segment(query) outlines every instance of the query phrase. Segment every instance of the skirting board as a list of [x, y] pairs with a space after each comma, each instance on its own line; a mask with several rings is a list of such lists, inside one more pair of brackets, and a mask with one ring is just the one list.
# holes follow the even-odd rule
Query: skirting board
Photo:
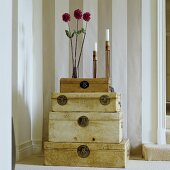
[[33, 154], [40, 154], [42, 151], [42, 141], [37, 140], [33, 140], [32, 143]]
[[170, 145], [165, 145], [149, 144], [144, 144], [143, 147], [143, 155], [145, 160], [148, 161], [170, 161]]
[[42, 141], [39, 141], [35, 140], [33, 141], [29, 141], [22, 144], [18, 146], [16, 146], [16, 161], [19, 161], [32, 155], [33, 154], [37, 154], [42, 152]]

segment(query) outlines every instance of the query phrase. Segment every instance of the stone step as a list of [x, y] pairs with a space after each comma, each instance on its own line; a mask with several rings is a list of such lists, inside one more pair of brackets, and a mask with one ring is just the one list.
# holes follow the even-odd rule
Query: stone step
[[169, 129], [170, 129], [170, 115], [167, 115], [166, 118], [166, 128]]
[[170, 161], [170, 145], [166, 144], [168, 145], [164, 145], [148, 144], [144, 144], [143, 147], [143, 155], [145, 160], [150, 161]]
[[170, 144], [170, 129], [167, 129], [166, 132], [166, 143], [169, 144]]

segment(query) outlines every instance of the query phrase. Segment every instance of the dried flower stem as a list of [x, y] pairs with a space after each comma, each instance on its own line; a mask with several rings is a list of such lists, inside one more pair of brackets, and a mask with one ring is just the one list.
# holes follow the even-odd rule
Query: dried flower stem
[[[72, 38], [70, 38], [71, 51], [72, 55], [72, 62], [74, 68], [74, 63], [73, 50], [73, 45]], [[71, 31], [69, 23], [68, 22], [69, 31]]]
[[[77, 55], [76, 57], [77, 53], [77, 44], [78, 34], [76, 34], [76, 38], [75, 51], [75, 57], [74, 55], [75, 59], [75, 68], [76, 66], [76, 59]], [[78, 31], [78, 19], [77, 21], [77, 33]]]
[[85, 31], [82, 43], [79, 57], [77, 67], [79, 69], [80, 60], [82, 55], [83, 48], [85, 39], [86, 37], [87, 23], [86, 21], [86, 24]]

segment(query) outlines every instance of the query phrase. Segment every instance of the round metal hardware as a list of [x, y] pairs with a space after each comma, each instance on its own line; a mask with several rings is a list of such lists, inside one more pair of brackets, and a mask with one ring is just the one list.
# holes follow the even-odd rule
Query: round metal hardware
[[67, 101], [67, 97], [63, 95], [59, 95], [61, 96], [57, 97], [57, 101], [59, 105], [66, 105], [68, 100]]
[[110, 104], [110, 100], [109, 96], [105, 95], [104, 95], [100, 97], [100, 102], [102, 105], [106, 105]]
[[87, 81], [83, 81], [80, 83], [80, 87], [84, 89], [88, 88], [89, 87], [89, 83]]
[[88, 126], [89, 122], [89, 121], [88, 117], [84, 116], [80, 116], [82, 117], [78, 118], [78, 122], [79, 126], [84, 127]]
[[121, 102], [119, 101], [118, 103], [121, 108]]
[[87, 147], [89, 146], [83, 145], [79, 146], [77, 149], [77, 153], [79, 157], [83, 158], [87, 158], [89, 156], [90, 152], [89, 148]]

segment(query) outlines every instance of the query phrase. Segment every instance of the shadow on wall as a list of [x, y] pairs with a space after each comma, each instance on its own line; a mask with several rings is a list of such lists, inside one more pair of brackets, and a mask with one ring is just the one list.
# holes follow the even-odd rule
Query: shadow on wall
[[[14, 130], [14, 134], [13, 138], [15, 135], [16, 150], [12, 149], [15, 153], [16, 151], [16, 160], [19, 160], [24, 158], [25, 157], [30, 156], [25, 154], [26, 149], [28, 149], [28, 143], [32, 142], [31, 141], [31, 113], [29, 103], [21, 94], [18, 94], [16, 104], [14, 107], [15, 107], [15, 112], [13, 117], [14, 121], [14, 126], [15, 132]], [[15, 158], [14, 159], [15, 161]]]

